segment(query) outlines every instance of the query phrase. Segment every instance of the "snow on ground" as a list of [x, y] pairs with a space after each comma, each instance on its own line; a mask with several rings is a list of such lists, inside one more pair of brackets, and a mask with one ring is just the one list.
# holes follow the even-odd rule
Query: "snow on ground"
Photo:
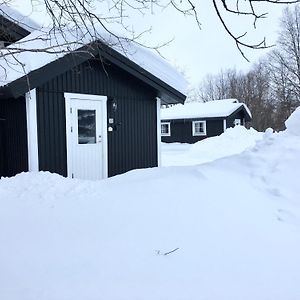
[[263, 133], [257, 131], [252, 128], [249, 130], [242, 126], [235, 126], [237, 127], [227, 129], [224, 133], [219, 136], [207, 138], [194, 144], [176, 143], [162, 143], [161, 147], [162, 151], [162, 166], [177, 166], [194, 165], [212, 161], [224, 157], [240, 153], [254, 146], [256, 142], [263, 138]]
[[13, 178], [1, 179], [0, 187], [0, 299], [11, 300], [66, 300], [100, 300], [193, 300], [300, 300], [300, 294], [300, 184], [300, 143], [299, 134], [300, 110], [297, 109], [285, 132], [274, 134], [268, 130], [253, 147], [241, 153], [201, 165], [158, 168], [134, 171], [99, 182], [72, 180], [48, 173], [21, 174]]

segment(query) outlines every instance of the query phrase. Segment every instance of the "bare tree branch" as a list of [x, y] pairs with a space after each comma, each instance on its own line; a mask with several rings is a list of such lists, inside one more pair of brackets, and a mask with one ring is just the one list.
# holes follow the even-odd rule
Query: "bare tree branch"
[[[132, 14], [136, 12], [142, 15], [154, 14], [156, 9], [162, 10], [169, 8], [183, 15], [194, 19], [197, 27], [201, 28], [198, 12], [201, 8], [201, 4], [193, 0], [93, 0], [36, 0], [30, 2], [32, 7], [33, 12], [37, 6], [42, 11], [46, 11], [50, 21], [50, 29], [46, 30], [32, 26], [32, 30], [39, 30], [45, 39], [55, 36], [59, 36], [55, 42], [61, 44], [61, 53], [68, 51], [69, 36], [69, 32], [78, 37], [77, 42], [80, 44], [83, 38], [90, 36], [93, 40], [101, 39], [102, 32], [98, 30], [100, 27], [113, 38], [113, 43], [118, 43], [120, 48], [126, 53], [126, 48], [123, 43], [133, 42], [145, 47], [156, 50], [160, 54], [160, 48], [170, 42], [170, 41], [153, 46], [141, 41], [142, 37], [147, 33], [151, 31], [151, 26], [147, 29], [138, 30], [132, 26], [131, 18]], [[258, 13], [257, 6], [264, 3], [275, 4], [294, 4], [300, 2], [300, 0], [236, 0], [235, 3], [228, 0], [213, 0], [212, 2], [217, 18], [221, 23], [227, 33], [233, 40], [237, 48], [243, 57], [248, 60], [244, 52], [244, 48], [253, 49], [263, 49], [271, 47], [273, 45], [267, 45], [265, 38], [258, 42], [247, 41], [247, 31], [240, 34], [235, 33], [236, 29], [230, 27], [226, 21], [225, 14], [234, 15], [246, 18], [253, 18], [252, 23], [254, 30], [258, 21], [267, 18], [267, 12], [263, 13]], [[1, 51], [1, 56], [8, 56], [10, 53], [14, 55], [23, 51], [28, 51], [43, 52], [54, 54], [58, 54], [59, 48], [54, 46], [52, 50], [50, 46], [38, 49], [36, 48], [29, 49], [18, 44], [18, 47], [13, 46], [7, 51]], [[0, 16], [3, 16], [22, 26], [28, 25], [25, 20], [9, 15], [5, 8], [13, 4], [12, 0], [0, 0]], [[125, 34], [119, 34], [112, 30], [111, 24], [118, 24], [123, 30]], [[16, 40], [8, 36], [4, 38], [6, 44], [14, 44]], [[0, 39], [5, 37], [0, 35]], [[24, 43], [28, 43], [25, 39]]]

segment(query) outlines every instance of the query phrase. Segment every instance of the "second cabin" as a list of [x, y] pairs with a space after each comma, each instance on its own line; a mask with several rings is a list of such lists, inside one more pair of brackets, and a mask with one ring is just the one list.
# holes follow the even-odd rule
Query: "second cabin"
[[247, 106], [236, 99], [225, 99], [202, 103], [196, 102], [184, 104], [185, 105], [180, 104], [167, 108], [161, 109], [161, 141], [169, 143], [173, 142], [188, 143], [194, 143], [209, 137], [220, 135], [228, 128], [240, 125], [245, 126], [247, 122], [251, 122], [251, 113]]

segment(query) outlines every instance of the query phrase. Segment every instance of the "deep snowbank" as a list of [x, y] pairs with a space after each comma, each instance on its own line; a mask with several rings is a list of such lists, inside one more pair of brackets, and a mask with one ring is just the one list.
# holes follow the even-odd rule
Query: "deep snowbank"
[[298, 107], [294, 112], [288, 119], [285, 123], [287, 130], [287, 131], [289, 134], [299, 136], [300, 134], [300, 107]]
[[236, 154], [238, 154], [254, 146], [256, 142], [262, 139], [263, 133], [257, 131], [252, 128], [249, 130], [242, 126], [235, 126], [237, 127], [227, 129], [224, 133], [219, 136], [207, 138], [194, 144], [166, 143], [162, 143], [162, 165], [167, 166], [194, 165], [213, 161], [217, 159]]
[[[296, 134], [300, 129], [293, 121], [284, 133], [276, 134], [267, 131], [253, 148], [242, 153], [199, 166], [158, 168], [136, 171], [99, 182], [72, 180], [47, 173], [22, 174], [10, 179], [1, 179], [0, 187], [0, 299], [11, 300], [70, 300], [94, 299], [119, 300], [184, 300], [198, 299], [215, 300], [300, 300], [300, 205], [299, 201], [300, 187], [300, 139]], [[174, 253], [163, 255], [178, 248]]]

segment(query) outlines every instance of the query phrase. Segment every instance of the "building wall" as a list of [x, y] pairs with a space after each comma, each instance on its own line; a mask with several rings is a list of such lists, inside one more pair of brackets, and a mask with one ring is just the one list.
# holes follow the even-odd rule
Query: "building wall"
[[[157, 140], [156, 123], [157, 125], [155, 91], [134, 77], [112, 65], [103, 65], [100, 61], [91, 60], [50, 80], [41, 86], [37, 88], [37, 112], [38, 134], [39, 166], [40, 170], [45, 170], [67, 176], [67, 170], [65, 101], [63, 92], [99, 95], [108, 96], [108, 118], [113, 117], [115, 122], [115, 131], [108, 133], [108, 174], [111, 176], [125, 172], [132, 169], [157, 166]], [[117, 104], [117, 110], [113, 111], [110, 104], [113, 99]]]
[[205, 139], [205, 138], [220, 135], [223, 131], [223, 119], [210, 119], [206, 121], [206, 136], [192, 136], [192, 121], [201, 121], [205, 119], [181, 119], [179, 120], [171, 120], [171, 136], [162, 136], [162, 142], [171, 143], [171, 142], [192, 143]]
[[228, 117], [226, 119], [226, 126], [227, 128], [234, 127], [234, 121], [235, 119], [239, 119], [241, 120], [241, 124], [244, 125], [243, 121], [245, 120], [245, 111], [243, 110], [239, 110], [241, 111], [238, 111], [234, 113]]
[[0, 176], [13, 176], [24, 171], [28, 171], [28, 162], [27, 139], [26, 107], [25, 97], [21, 97], [17, 99], [8, 99], [6, 100], [0, 99]]

